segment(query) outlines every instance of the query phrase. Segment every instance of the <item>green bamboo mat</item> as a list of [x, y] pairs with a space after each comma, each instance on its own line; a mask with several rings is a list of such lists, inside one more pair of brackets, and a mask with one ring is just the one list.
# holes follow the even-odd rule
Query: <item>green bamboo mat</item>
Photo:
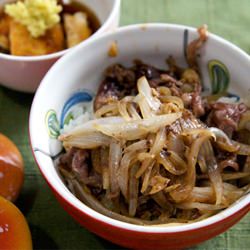
[[[22, 192], [17, 202], [18, 207], [22, 210], [26, 217], [30, 226], [35, 249], [121, 249], [120, 247], [108, 242], [93, 234], [81, 226], [76, 222], [63, 210], [54, 197], [48, 186], [41, 175], [36, 165], [31, 152], [29, 144], [28, 131], [28, 122], [30, 106], [34, 95], [23, 94], [0, 87], [0, 132], [6, 135], [14, 141], [22, 153], [24, 160], [26, 173], [24, 185]], [[250, 1], [246, 0], [122, 0], [121, 19], [121, 25], [125, 25], [135, 23], [158, 22], [165, 22], [189, 25], [197, 27], [207, 22], [210, 31], [219, 35], [229, 40], [248, 52], [250, 48], [250, 33], [248, 32], [250, 27]], [[199, 245], [195, 246], [189, 249], [227, 249], [231, 250], [236, 249], [250, 249], [250, 214], [226, 232], [210, 240]]]

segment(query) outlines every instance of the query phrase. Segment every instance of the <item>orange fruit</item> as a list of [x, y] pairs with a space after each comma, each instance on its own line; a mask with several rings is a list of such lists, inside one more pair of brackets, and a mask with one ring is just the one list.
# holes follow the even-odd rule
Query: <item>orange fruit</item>
[[0, 196], [0, 249], [6, 249], [10, 250], [19, 249], [23, 249], [27, 250], [32, 249], [32, 243], [31, 234], [27, 223], [25, 218], [21, 212], [14, 204], [3, 197]]
[[12, 141], [2, 134], [0, 134], [0, 195], [13, 202], [16, 200], [22, 188], [24, 177], [24, 166], [22, 157], [19, 151], [15, 145]]

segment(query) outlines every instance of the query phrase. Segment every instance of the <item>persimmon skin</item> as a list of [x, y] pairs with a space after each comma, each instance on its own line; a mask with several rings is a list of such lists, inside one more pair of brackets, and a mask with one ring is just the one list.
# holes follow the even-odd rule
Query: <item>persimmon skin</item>
[[0, 195], [13, 202], [16, 200], [22, 188], [23, 183], [24, 179], [24, 166], [22, 157], [18, 149], [12, 141], [2, 134], [0, 134]]
[[23, 249], [28, 250], [32, 249], [32, 240], [30, 231], [27, 223], [25, 218], [21, 212], [14, 204], [3, 197], [0, 196], [0, 249], [6, 249], [10, 250]]

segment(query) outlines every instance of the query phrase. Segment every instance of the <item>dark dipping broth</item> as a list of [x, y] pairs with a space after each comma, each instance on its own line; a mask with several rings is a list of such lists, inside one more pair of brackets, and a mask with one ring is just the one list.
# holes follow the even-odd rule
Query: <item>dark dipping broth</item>
[[62, 1], [59, 1], [59, 3], [63, 6], [63, 10], [61, 13], [61, 20], [63, 20], [62, 17], [62, 15], [66, 13], [73, 14], [79, 11], [86, 12], [88, 16], [88, 20], [89, 26], [93, 32], [94, 33], [100, 28], [101, 24], [98, 18], [92, 10], [84, 4], [77, 1], [70, 1], [70, 3], [68, 4], [63, 4]]

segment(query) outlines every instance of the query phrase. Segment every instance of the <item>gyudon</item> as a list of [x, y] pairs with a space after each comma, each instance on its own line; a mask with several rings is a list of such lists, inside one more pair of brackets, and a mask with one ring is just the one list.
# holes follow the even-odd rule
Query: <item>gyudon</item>
[[71, 191], [86, 204], [103, 214], [119, 220], [140, 225], [153, 224], [161, 224], [174, 222], [181, 223], [192, 222], [206, 218], [227, 207], [241, 197], [249, 189], [250, 173], [249, 120], [250, 111], [248, 106], [242, 102], [232, 102], [226, 93], [201, 97], [201, 78], [195, 55], [209, 37], [205, 25], [198, 30], [200, 37], [189, 44], [187, 52], [188, 69], [183, 69], [177, 66], [171, 56], [168, 60], [169, 70], [161, 70], [136, 60], [133, 67], [126, 68], [119, 64], [113, 65], [106, 70], [105, 78], [100, 86], [94, 102], [94, 118], [73, 128], [64, 129], [59, 137], [66, 151], [59, 159], [59, 170]]

